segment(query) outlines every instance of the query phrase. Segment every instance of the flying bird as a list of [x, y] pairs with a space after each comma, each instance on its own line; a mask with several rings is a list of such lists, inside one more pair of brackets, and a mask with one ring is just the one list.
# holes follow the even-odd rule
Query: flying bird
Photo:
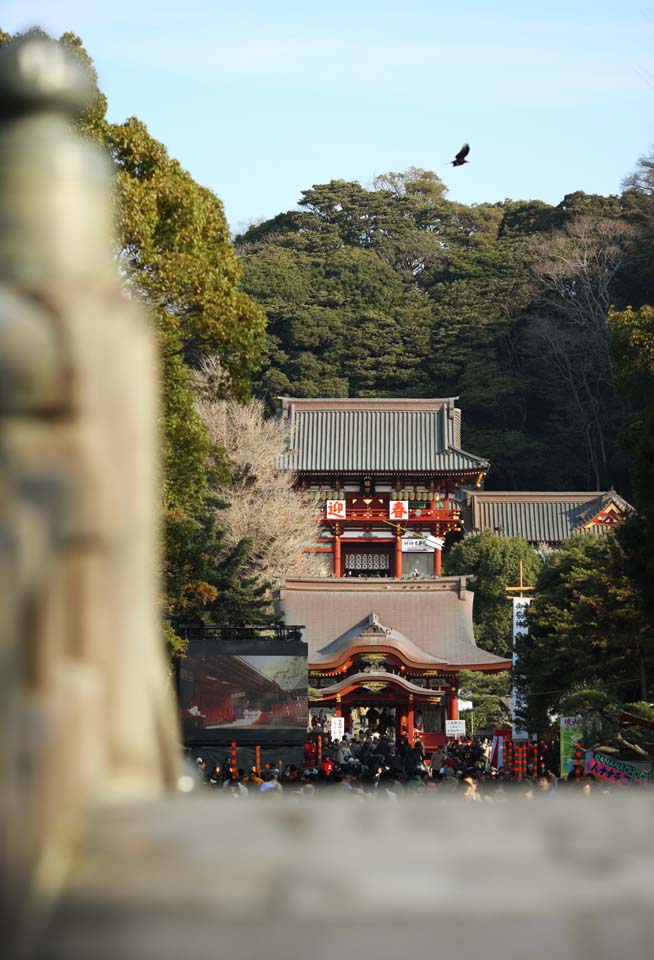
[[454, 167], [462, 165], [468, 162], [465, 158], [466, 158], [470, 150], [469, 144], [465, 143], [456, 155], [455, 159], [451, 162]]

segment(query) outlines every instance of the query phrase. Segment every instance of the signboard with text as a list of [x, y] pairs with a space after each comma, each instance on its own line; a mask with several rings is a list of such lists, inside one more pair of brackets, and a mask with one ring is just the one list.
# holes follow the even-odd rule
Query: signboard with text
[[625, 784], [634, 782], [644, 784], [654, 779], [652, 774], [630, 763], [617, 760], [600, 752], [596, 751], [585, 759], [585, 773], [591, 774], [600, 779], [619, 784]]
[[345, 717], [335, 717], [330, 717], [331, 738], [340, 740], [343, 738], [345, 731]]
[[446, 719], [445, 723], [446, 725], [446, 736], [458, 738], [466, 736], [466, 721], [462, 719], [454, 720]]
[[326, 509], [325, 516], [327, 520], [342, 520], [346, 518], [346, 500], [326, 500]]
[[395, 501], [390, 501], [389, 506], [389, 519], [396, 521], [406, 521], [409, 517], [409, 510], [408, 501], [397, 500]]
[[402, 552], [413, 553], [433, 553], [435, 550], [435, 546], [422, 538], [402, 538]]
[[560, 717], [560, 775], [563, 780], [574, 770], [576, 757], [577, 743], [583, 739], [583, 732], [582, 719], [579, 715], [575, 717]]

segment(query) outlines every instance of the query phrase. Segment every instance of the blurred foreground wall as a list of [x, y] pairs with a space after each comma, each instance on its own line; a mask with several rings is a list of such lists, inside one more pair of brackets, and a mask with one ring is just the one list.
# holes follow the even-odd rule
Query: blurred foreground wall
[[352, 797], [296, 800], [287, 793], [281, 798], [233, 800], [212, 796], [161, 802], [154, 807], [107, 807], [96, 815], [41, 957], [45, 960], [185, 960], [210, 957], [330, 960], [335, 956], [394, 960], [417, 957], [504, 960], [634, 960], [652, 957], [654, 926], [654, 806], [651, 794], [590, 798], [563, 796], [482, 804], [438, 797], [401, 801], [356, 801]]

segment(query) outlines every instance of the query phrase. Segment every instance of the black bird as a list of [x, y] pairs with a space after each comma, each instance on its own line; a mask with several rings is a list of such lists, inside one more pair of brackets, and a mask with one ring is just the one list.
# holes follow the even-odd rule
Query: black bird
[[469, 144], [465, 143], [460, 150], [456, 155], [455, 159], [451, 161], [452, 165], [456, 167], [468, 162], [465, 158], [466, 158], [470, 150]]

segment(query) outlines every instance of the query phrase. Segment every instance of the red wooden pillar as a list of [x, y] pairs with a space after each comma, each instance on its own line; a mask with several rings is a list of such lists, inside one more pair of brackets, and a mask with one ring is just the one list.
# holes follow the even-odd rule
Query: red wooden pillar
[[447, 711], [447, 719], [452, 720], [459, 720], [458, 703], [458, 689], [455, 687], [450, 687], [448, 691], [446, 707]]
[[435, 549], [434, 554], [434, 572], [437, 577], [441, 576], [442, 566], [442, 551], [439, 549]]
[[409, 694], [409, 699], [407, 715], [407, 734], [410, 744], [413, 745], [414, 739], [414, 698], [413, 694]]
[[340, 532], [337, 525], [334, 540], [334, 577], [342, 577], [341, 548]]
[[396, 535], [395, 546], [395, 554], [394, 575], [397, 579], [402, 577], [402, 541], [401, 534], [399, 531]]
[[343, 716], [342, 709], [341, 700], [340, 696], [337, 696], [336, 700], [335, 715], [337, 717], [341, 717]]

